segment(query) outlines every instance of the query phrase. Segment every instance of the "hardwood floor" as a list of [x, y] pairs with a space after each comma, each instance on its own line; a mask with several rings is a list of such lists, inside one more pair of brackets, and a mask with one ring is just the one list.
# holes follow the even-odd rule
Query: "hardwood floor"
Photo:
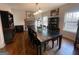
[[[29, 40], [27, 32], [24, 32], [20, 33], [16, 33], [15, 38], [14, 36], [13, 42], [7, 45], [2, 49], [0, 49], [6, 52], [10, 55], [36, 55], [37, 54], [36, 49], [35, 47], [32, 47], [32, 45]], [[63, 39], [62, 44], [62, 46], [60, 50], [58, 50], [55, 48], [51, 49], [51, 48], [46, 50], [43, 54], [46, 55], [72, 55], [79, 54], [79, 50], [75, 50], [73, 44], [73, 42], [69, 40]], [[51, 41], [48, 45], [51, 47]]]
[[32, 45], [30, 43], [27, 32], [23, 32], [21, 33], [16, 33], [15, 38], [14, 36], [13, 42], [7, 45], [2, 49], [6, 51], [10, 54], [13, 55], [26, 55], [24, 54], [31, 55], [29, 54], [33, 55], [37, 53], [34, 51], [36, 51], [33, 47], [32, 49]]

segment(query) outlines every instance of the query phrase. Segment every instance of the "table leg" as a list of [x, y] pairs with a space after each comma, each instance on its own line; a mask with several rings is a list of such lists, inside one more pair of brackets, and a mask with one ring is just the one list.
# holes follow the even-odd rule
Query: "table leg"
[[61, 47], [62, 40], [62, 36], [63, 35], [59, 36], [59, 48], [58, 49], [62, 48]]
[[74, 44], [74, 48], [76, 48], [77, 43], [77, 39]]

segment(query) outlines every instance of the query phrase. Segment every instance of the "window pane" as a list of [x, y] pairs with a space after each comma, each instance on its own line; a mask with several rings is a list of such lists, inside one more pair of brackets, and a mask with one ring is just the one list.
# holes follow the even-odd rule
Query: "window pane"
[[77, 30], [77, 22], [79, 18], [79, 12], [69, 12], [65, 14], [64, 21], [65, 27], [64, 25], [64, 30], [67, 31], [72, 32], [76, 32]]
[[45, 16], [43, 18], [43, 25], [48, 26], [48, 18], [49, 17]]

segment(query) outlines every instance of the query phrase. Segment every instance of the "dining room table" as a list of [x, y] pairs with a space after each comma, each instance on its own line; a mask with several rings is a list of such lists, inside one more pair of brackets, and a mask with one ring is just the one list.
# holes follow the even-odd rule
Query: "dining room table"
[[[40, 49], [40, 54], [42, 54], [42, 45], [44, 45], [44, 51], [46, 48], [46, 42], [52, 41], [53, 43], [56, 39], [58, 42], [58, 47], [59, 45], [58, 49], [62, 48], [61, 47], [62, 39], [62, 34], [61, 33], [56, 31], [56, 32], [48, 29], [47, 27], [39, 27], [41, 28], [36, 27], [32, 27], [32, 29], [36, 32], [38, 40], [41, 42]], [[52, 45], [53, 47], [53, 44]]]

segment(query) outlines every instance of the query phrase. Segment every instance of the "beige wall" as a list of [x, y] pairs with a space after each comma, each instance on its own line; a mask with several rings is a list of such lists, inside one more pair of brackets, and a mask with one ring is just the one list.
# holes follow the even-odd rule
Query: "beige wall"
[[11, 9], [8, 5], [0, 3], [0, 10], [8, 11], [12, 13]]
[[40, 14], [36, 15], [35, 14], [35, 19], [39, 19], [37, 18], [45, 16], [50, 16], [50, 11], [47, 11]]
[[[17, 25], [23, 25], [25, 27], [24, 24], [25, 26], [24, 19], [26, 18], [25, 13], [26, 12], [22, 10], [18, 10], [12, 9], [13, 14], [14, 18], [14, 23], [15, 27]], [[25, 28], [23, 29], [25, 30]]]
[[[3, 48], [5, 46], [4, 39], [2, 26], [1, 17], [0, 18], [0, 48]], [[10, 7], [4, 4], [0, 4], [0, 10], [8, 11], [11, 12], [11, 9], [9, 8]]]

